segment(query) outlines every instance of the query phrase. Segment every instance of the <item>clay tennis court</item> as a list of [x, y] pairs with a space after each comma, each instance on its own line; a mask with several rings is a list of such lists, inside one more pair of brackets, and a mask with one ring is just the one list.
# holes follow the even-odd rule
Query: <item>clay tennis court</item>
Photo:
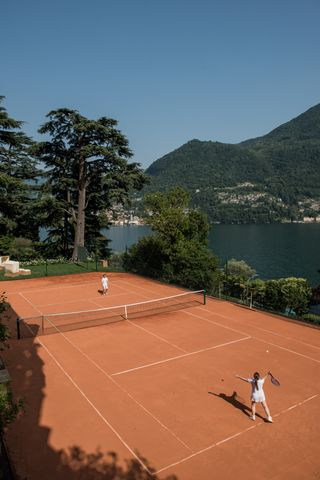
[[[23, 479], [80, 479], [147, 478], [148, 474], [159, 479], [176, 478], [180, 480], [236, 478], [240, 479], [320, 479], [319, 441], [320, 435], [320, 330], [235, 305], [225, 301], [207, 298], [206, 304], [187, 305], [178, 310], [92, 327], [11, 341], [11, 348], [3, 354], [11, 376], [14, 391], [25, 399], [25, 412], [10, 428], [5, 438], [17, 474]], [[99, 293], [101, 273], [90, 273], [32, 280], [22, 280], [0, 283], [14, 311], [13, 317], [35, 317], [62, 312], [75, 312], [148, 301], [183, 293], [183, 290], [129, 274], [109, 274], [109, 294], [104, 297]], [[280, 387], [274, 387], [268, 379], [265, 390], [274, 423], [266, 423], [263, 408], [258, 404], [256, 422], [250, 420], [250, 386], [234, 377], [235, 372], [247, 378], [256, 370], [263, 374], [270, 370], [282, 382]], [[115, 452], [103, 459], [102, 452]], [[11, 328], [15, 336], [15, 321]]]

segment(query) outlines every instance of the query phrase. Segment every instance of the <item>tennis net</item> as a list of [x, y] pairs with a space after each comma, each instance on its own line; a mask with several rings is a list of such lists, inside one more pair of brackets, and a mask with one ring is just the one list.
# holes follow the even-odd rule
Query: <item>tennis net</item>
[[197, 291], [187, 292], [167, 297], [136, 303], [111, 307], [92, 310], [69, 312], [50, 314], [33, 317], [17, 318], [17, 338], [28, 338], [37, 336], [63, 332], [98, 326], [120, 321], [131, 319], [135, 319], [147, 316], [166, 313], [191, 307], [206, 303], [206, 294], [205, 290], [199, 290]]

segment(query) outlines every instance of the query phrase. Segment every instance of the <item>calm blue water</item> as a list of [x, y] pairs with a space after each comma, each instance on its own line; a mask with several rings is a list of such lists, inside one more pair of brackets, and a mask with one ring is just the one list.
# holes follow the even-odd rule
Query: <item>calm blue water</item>
[[[266, 225], [215, 225], [209, 235], [209, 246], [220, 259], [222, 265], [228, 259], [235, 258], [239, 260], [244, 260], [256, 270], [261, 279], [279, 278], [293, 276], [307, 278], [312, 285], [320, 284], [320, 275], [317, 271], [320, 267], [320, 224], [270, 224]], [[103, 233], [111, 240], [111, 248], [116, 252], [123, 252], [142, 237], [151, 233], [150, 226], [126, 226], [124, 227], [112, 227]]]

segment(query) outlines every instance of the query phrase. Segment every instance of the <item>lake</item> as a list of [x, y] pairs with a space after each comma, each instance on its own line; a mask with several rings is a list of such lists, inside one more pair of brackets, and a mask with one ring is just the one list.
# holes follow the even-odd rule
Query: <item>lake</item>
[[[254, 268], [261, 279], [268, 279], [294, 276], [308, 279], [311, 285], [320, 284], [320, 275], [317, 271], [320, 267], [320, 224], [311, 224], [279, 224], [257, 225], [214, 225], [209, 235], [209, 247], [219, 258], [222, 266], [227, 259], [234, 258], [238, 260], [245, 260], [250, 266]], [[123, 252], [142, 237], [151, 233], [150, 226], [126, 226], [122, 227], [114, 226], [103, 233], [112, 241], [110, 245], [114, 252]]]

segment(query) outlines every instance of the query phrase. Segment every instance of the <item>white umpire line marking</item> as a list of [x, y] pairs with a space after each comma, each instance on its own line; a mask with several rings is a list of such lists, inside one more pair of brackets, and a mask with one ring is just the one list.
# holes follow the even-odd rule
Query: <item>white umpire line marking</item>
[[133, 368], [111, 374], [111, 376], [116, 376], [135, 371], [161, 364], [162, 364], [176, 360], [186, 357], [202, 353], [206, 351], [208, 351], [226, 346], [246, 340], [250, 339], [252, 337], [248, 336], [240, 339], [235, 340], [221, 344], [210, 347], [205, 348], [200, 350], [187, 353], [155, 362], [153, 362], [149, 364], [142, 365], [138, 367]]
[[[320, 360], [314, 358], [300, 353], [288, 348], [280, 346], [271, 342], [259, 339], [259, 338], [252, 335], [251, 338], [264, 344], [273, 346], [275, 347], [289, 352], [320, 364]], [[200, 319], [219, 326], [226, 329], [234, 331], [241, 334], [246, 335], [246, 332], [242, 332], [226, 326], [224, 325], [209, 319], [206, 319], [200, 316], [190, 312], [186, 311], [184, 312], [188, 314], [196, 317]], [[215, 313], [208, 311], [210, 310], [205, 310], [205, 311], [214, 315], [216, 315]], [[230, 317], [225, 317], [223, 318], [230, 319]], [[204, 310], [202, 307], [198, 307], [203, 310]]]
[[[170, 468], [174, 467], [195, 457], [220, 445], [228, 442], [253, 429], [258, 428], [266, 424], [264, 423], [258, 423], [222, 440], [215, 443], [205, 448], [193, 453], [190, 455], [183, 458], [178, 461], [164, 467], [158, 470], [153, 473], [154, 476]], [[319, 396], [319, 393], [312, 396], [287, 408], [276, 414], [272, 416], [274, 418], [278, 417], [298, 407], [303, 405]]]

